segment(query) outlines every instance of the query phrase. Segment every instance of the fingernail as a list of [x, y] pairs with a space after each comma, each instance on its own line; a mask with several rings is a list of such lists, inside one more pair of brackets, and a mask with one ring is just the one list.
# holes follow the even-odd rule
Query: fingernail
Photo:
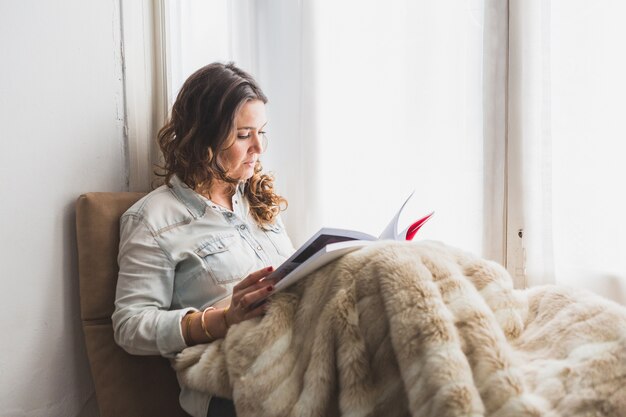
[[275, 288], [271, 285], [270, 284], [267, 288], [266, 286], [266, 290], [269, 292], [270, 292]]
[[271, 266], [267, 268], [267, 271], [272, 271], [273, 270], [273, 266]]

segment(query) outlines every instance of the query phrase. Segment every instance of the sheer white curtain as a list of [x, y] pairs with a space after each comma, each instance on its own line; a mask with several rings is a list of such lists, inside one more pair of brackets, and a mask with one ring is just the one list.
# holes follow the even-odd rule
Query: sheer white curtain
[[521, 246], [526, 255], [526, 277], [529, 285], [550, 282], [585, 287], [626, 304], [626, 244], [623, 239], [626, 228], [626, 197], [623, 190], [626, 177], [626, 165], [622, 162], [626, 147], [626, 130], [622, 122], [626, 109], [626, 81], [623, 75], [626, 69], [626, 51], [623, 47], [626, 29], [622, 23], [626, 16], [626, 5], [621, 2], [606, 0], [595, 2], [552, 0], [511, 0], [510, 102], [509, 139], [512, 147], [520, 152], [512, 156], [509, 206], [515, 211], [509, 222], [511, 230], [524, 229]]
[[259, 56], [260, 75], [271, 101], [271, 145], [266, 160], [276, 173], [282, 188], [291, 201], [286, 224], [298, 243], [321, 226], [355, 228], [375, 234], [379, 233], [411, 190], [417, 191], [401, 221], [405, 223], [434, 209], [435, 216], [418, 237], [437, 239], [482, 254], [485, 248], [485, 189], [492, 186], [485, 180], [492, 167], [486, 163], [485, 154], [493, 151], [483, 135], [483, 61], [484, 1], [406, 1], [392, 0], [383, 4], [377, 1], [343, 2], [324, 2], [304, 1], [297, 6], [281, 2], [260, 2], [263, 32]]
[[243, 69], [254, 73], [257, 69], [257, 16], [255, 1], [247, 0], [230, 1], [226, 0], [161, 0], [165, 11], [163, 18], [167, 39], [166, 49], [167, 61], [168, 101], [171, 105], [182, 84], [188, 76], [201, 67], [215, 61], [225, 62], [234, 61]]

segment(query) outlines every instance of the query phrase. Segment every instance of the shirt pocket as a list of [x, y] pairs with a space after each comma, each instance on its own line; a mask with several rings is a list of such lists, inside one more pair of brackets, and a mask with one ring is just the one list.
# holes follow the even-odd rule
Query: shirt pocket
[[293, 246], [289, 238], [283, 225], [279, 224], [271, 224], [267, 225], [264, 225], [263, 230], [265, 234], [275, 248], [279, 255], [288, 258], [293, 252]]
[[217, 285], [227, 284], [239, 281], [245, 277], [248, 273], [248, 268], [243, 264], [242, 259], [245, 255], [236, 235], [227, 235], [216, 237], [203, 243], [195, 252], [202, 260], [204, 266]]

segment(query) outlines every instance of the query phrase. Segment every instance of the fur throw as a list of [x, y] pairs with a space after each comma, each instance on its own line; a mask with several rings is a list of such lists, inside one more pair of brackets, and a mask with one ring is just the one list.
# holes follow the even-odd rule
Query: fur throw
[[224, 340], [185, 349], [173, 362], [181, 383], [195, 390], [234, 399], [238, 416], [491, 416], [496, 417], [541, 416], [556, 417], [595, 416], [626, 417], [626, 308], [587, 292], [548, 285], [515, 291], [509, 274], [499, 265], [435, 242], [377, 242], [327, 265], [287, 291], [274, 295], [266, 316], [233, 326]]

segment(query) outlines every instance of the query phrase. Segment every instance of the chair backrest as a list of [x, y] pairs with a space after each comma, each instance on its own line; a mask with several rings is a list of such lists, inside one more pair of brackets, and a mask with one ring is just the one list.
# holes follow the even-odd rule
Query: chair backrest
[[76, 205], [76, 214], [80, 291], [81, 316], [88, 355], [101, 417], [150, 417], [161, 416], [166, 417], [187, 416], [178, 403], [179, 388], [174, 371], [167, 360], [158, 356], [132, 356], [115, 344], [111, 322], [118, 271], [117, 257], [119, 242], [119, 220], [121, 215], [144, 194], [138, 193], [121, 192], [117, 193], [89, 193], [79, 196]]

